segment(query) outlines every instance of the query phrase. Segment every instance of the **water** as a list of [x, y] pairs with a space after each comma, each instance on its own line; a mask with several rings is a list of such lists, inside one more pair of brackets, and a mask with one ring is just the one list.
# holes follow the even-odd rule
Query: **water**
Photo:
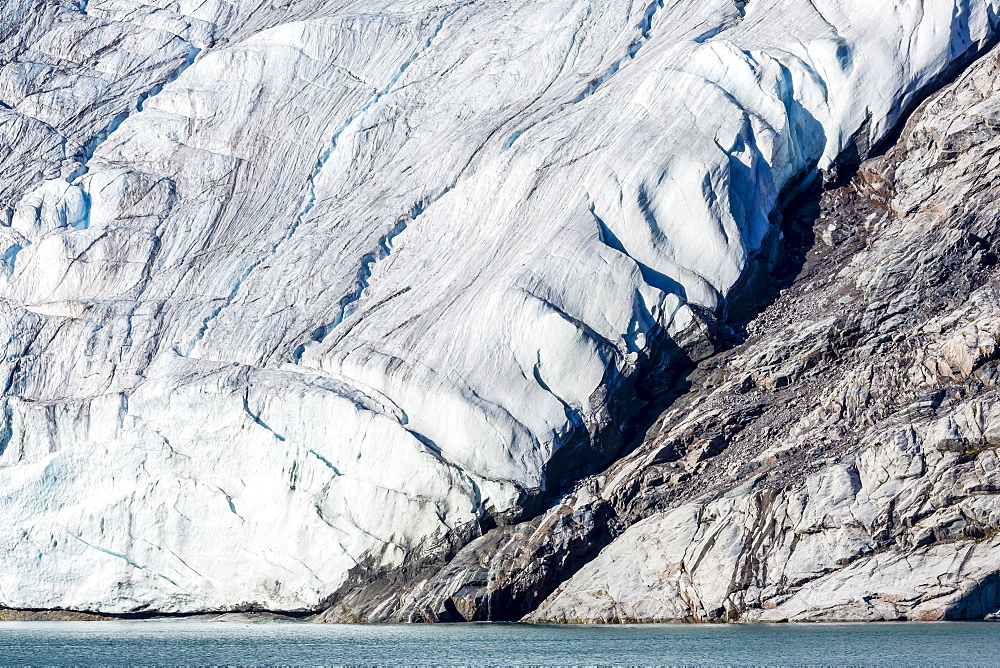
[[596, 664], [917, 665], [1000, 665], [1000, 625], [987, 623], [884, 624], [860, 625], [823, 624], [791, 625], [534, 626], [510, 624], [348, 626], [299, 623], [260, 623], [185, 621], [138, 621], [130, 622], [0, 622], [0, 664], [72, 664], [76, 665], [169, 664], [503, 664], [592, 665]]

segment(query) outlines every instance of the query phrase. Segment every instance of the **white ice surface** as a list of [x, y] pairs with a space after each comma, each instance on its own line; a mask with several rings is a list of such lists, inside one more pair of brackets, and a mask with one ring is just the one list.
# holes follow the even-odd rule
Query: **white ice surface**
[[0, 471], [0, 606], [182, 612], [248, 606], [286, 610], [315, 608], [356, 568], [393, 567], [415, 559], [485, 513], [513, 509], [522, 493], [545, 488], [545, 467], [556, 450], [591, 426], [647, 351], [652, 331], [680, 332], [692, 321], [688, 303], [720, 310], [754, 255], [765, 252], [776, 236], [769, 219], [781, 190], [797, 177], [827, 167], [857, 136], [863, 146], [882, 138], [934, 78], [994, 33], [1000, 0], [752, 0], [745, 8], [728, 0], [405, 0], [315, 0], [261, 8], [250, 2], [92, 0], [85, 4], [12, 0], [0, 7], [0, 38], [7, 53], [0, 69], [0, 224], [0, 341], [5, 342]]

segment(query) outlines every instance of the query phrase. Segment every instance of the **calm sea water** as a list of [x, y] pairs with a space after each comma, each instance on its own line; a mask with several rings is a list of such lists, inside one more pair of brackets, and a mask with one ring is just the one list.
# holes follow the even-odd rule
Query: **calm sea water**
[[47, 665], [307, 664], [592, 665], [602, 664], [909, 665], [1000, 665], [1000, 624], [974, 623], [844, 625], [837, 624], [779, 625], [535, 626], [508, 624], [353, 626], [277, 623], [166, 621], [127, 622], [0, 622], [0, 663]]

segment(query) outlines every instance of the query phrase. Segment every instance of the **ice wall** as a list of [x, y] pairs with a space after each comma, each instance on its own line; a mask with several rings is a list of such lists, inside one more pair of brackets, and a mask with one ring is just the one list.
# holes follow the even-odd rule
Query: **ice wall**
[[778, 238], [769, 219], [781, 191], [795, 178], [829, 167], [843, 150], [879, 141], [938, 76], [971, 57], [995, 33], [1000, 0], [656, 0], [307, 1], [276, 8], [249, 3], [13, 0], [0, 8], [0, 134], [7, 150], [0, 154], [0, 341], [4, 341], [0, 487], [0, 606], [177, 612], [248, 607], [288, 610], [314, 609], [351, 574], [399, 567], [463, 539], [486, 515], [511, 511], [546, 486], [546, 467], [562, 446], [600, 452], [623, 393], [662, 331], [678, 337], [697, 325], [691, 305], [722, 311], [740, 279]]

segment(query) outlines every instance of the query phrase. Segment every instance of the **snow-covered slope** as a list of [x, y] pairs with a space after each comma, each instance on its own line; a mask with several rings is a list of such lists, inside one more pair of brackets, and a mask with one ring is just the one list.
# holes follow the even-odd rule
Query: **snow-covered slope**
[[4, 396], [0, 467], [0, 606], [178, 612], [244, 607], [314, 609], [352, 573], [400, 567], [465, 539], [491, 514], [516, 514], [557, 469], [612, 452], [636, 375], [648, 372], [666, 333], [683, 342], [697, 329], [700, 308], [723, 312], [755, 271], [765, 270], [779, 237], [769, 220], [780, 192], [796, 178], [829, 167], [842, 151], [880, 140], [937, 77], [972, 56], [994, 33], [1000, 0], [656, 0], [304, 1], [287, 3], [97, 0], [86, 3], [8, 0], [0, 11], [0, 138], [0, 207], [7, 207], [0, 236]]

